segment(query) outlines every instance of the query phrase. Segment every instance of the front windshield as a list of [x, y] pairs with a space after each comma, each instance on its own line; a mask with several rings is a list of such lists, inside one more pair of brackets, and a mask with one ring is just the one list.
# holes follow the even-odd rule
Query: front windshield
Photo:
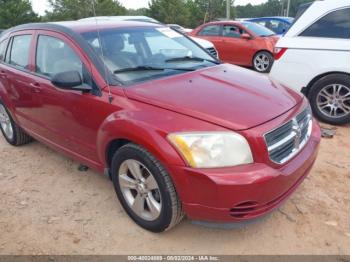
[[127, 85], [139, 82], [146, 81], [171, 75], [180, 74], [192, 70], [215, 65], [217, 61], [202, 49], [186, 37], [167, 27], [140, 27], [136, 28], [132, 28], [112, 29], [88, 32], [82, 34], [85, 39], [100, 56], [109, 72], [120, 82]]
[[249, 22], [242, 22], [242, 25], [254, 33], [259, 36], [268, 36], [275, 35], [275, 32], [265, 27], [255, 23]]

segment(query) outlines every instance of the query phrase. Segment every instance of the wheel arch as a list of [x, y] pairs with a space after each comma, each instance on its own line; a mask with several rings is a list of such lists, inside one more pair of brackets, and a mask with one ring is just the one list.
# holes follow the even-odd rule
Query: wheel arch
[[254, 63], [254, 59], [258, 53], [262, 52], [266, 52], [270, 54], [274, 57], [273, 53], [267, 49], [260, 49], [256, 51], [253, 55], [251, 60], [252, 66]]
[[273, 58], [274, 60], [274, 56], [272, 52], [267, 49], [259, 49], [261, 50], [257, 50], [253, 55], [251, 61], [251, 66], [254, 67], [254, 60], [257, 54], [261, 52], [266, 52], [270, 54]]
[[339, 74], [346, 75], [350, 77], [350, 73], [339, 71], [329, 71], [331, 72], [326, 72], [318, 75], [315, 77], [309, 82], [307, 86], [302, 88], [301, 91], [307, 98], [312, 87], [316, 82], [324, 77], [335, 74]]
[[169, 165], [183, 165], [183, 161], [176, 151], [167, 140], [165, 131], [157, 130], [158, 129], [138, 119], [131, 119], [121, 118], [114, 116], [110, 116], [102, 125], [99, 130], [97, 137], [97, 147], [100, 160], [106, 168], [110, 167], [112, 156], [119, 148], [128, 143], [133, 143], [143, 147], [158, 159], [164, 166]]
[[105, 156], [106, 166], [109, 168], [111, 165], [112, 160], [113, 156], [118, 149], [125, 145], [129, 143], [133, 143], [134, 142], [127, 139], [121, 138], [116, 138], [109, 142], [105, 150]]

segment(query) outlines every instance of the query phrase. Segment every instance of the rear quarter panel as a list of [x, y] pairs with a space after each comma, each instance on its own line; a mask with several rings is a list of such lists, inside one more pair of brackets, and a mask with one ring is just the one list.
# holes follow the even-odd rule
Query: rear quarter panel
[[345, 73], [350, 74], [350, 40], [342, 39], [336, 39], [308, 37], [284, 37], [277, 43], [277, 47], [287, 48], [287, 50], [280, 59], [275, 62], [270, 74], [271, 78], [290, 88], [299, 91], [304, 87], [308, 86], [311, 81], [318, 76], [330, 73]]

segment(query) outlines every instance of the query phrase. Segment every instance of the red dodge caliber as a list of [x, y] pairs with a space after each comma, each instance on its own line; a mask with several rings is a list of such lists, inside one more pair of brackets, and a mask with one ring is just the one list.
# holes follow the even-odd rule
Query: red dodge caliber
[[10, 144], [18, 146], [36, 139], [90, 167], [109, 175], [113, 182], [119, 200], [131, 218], [142, 227], [153, 232], [159, 232], [169, 229], [181, 221], [185, 214], [191, 219], [204, 221], [233, 222], [248, 220], [264, 215], [278, 206], [295, 190], [309, 172], [316, 158], [320, 137], [319, 126], [312, 117], [308, 101], [300, 95], [273, 83], [267, 78], [252, 71], [231, 65], [221, 64], [190, 39], [165, 26], [139, 22], [64, 22], [58, 23], [24, 25], [10, 29], [0, 37], [0, 122], [3, 135]]

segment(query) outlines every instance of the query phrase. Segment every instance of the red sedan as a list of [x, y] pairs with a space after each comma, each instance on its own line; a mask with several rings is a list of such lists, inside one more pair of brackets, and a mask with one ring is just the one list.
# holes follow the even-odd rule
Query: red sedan
[[230, 63], [242, 66], [253, 67], [256, 71], [265, 73], [270, 71], [274, 61], [273, 53], [274, 51], [274, 47], [278, 39], [274, 32], [262, 26], [255, 23], [249, 22], [225, 21], [221, 21], [217, 22], [213, 22], [202, 25], [191, 32], [190, 35], [210, 41], [214, 44], [219, 53], [220, 58], [223, 62]]
[[179, 223], [185, 214], [191, 219], [224, 222], [242, 221], [264, 215], [278, 206], [292, 193], [308, 174], [316, 158], [320, 137], [319, 126], [312, 116], [308, 102], [302, 95], [274, 84], [266, 77], [250, 70], [226, 64], [222, 64], [188, 38], [163, 25], [140, 22], [98, 22], [92, 21], [23, 25], [7, 31], [0, 37], [0, 127], [5, 139], [12, 145], [17, 146], [28, 143], [35, 139], [75, 159], [81, 163], [106, 174], [112, 179], [118, 198], [128, 214], [137, 224], [150, 231], [159, 232], [169, 229]]

